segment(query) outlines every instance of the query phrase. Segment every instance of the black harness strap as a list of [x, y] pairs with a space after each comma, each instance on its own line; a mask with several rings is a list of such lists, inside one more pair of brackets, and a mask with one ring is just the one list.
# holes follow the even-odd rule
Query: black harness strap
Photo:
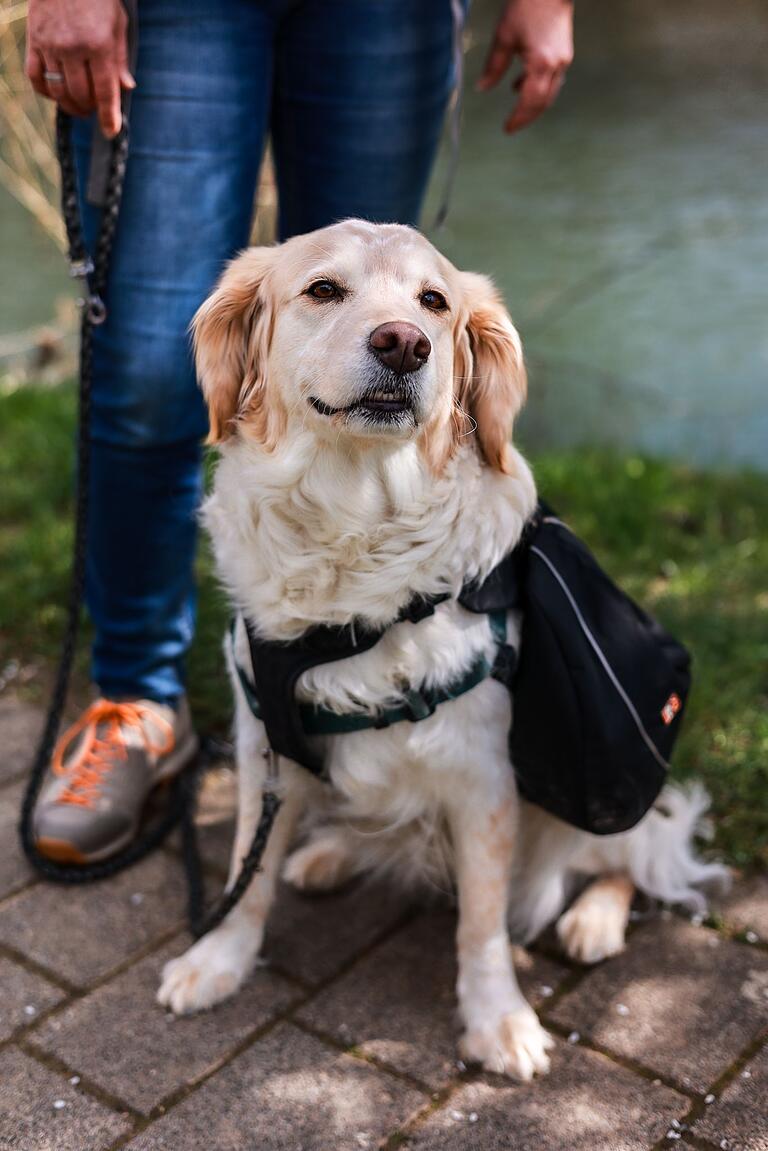
[[[246, 620], [245, 625], [250, 649], [252, 682], [245, 690], [253, 711], [254, 696], [258, 704], [258, 714], [265, 725], [270, 746], [276, 752], [299, 763], [317, 776], [324, 776], [324, 765], [321, 757], [309, 744], [303, 719], [302, 706], [296, 699], [296, 685], [302, 673], [313, 667], [358, 655], [373, 648], [390, 625], [379, 628], [346, 625], [342, 626], [320, 625], [310, 629], [295, 640], [286, 643], [267, 640], [260, 636], [250, 621]], [[450, 598], [447, 594], [428, 597], [416, 597], [401, 611], [393, 622], [417, 622], [433, 614], [437, 604]]]
[[[436, 606], [450, 598], [447, 594], [428, 597], [415, 597], [390, 623], [382, 627], [318, 625], [294, 640], [282, 642], [262, 638], [250, 620], [244, 618], [250, 658], [247, 671], [234, 659], [235, 668], [251, 712], [264, 723], [270, 748], [323, 779], [327, 770], [321, 752], [311, 743], [312, 737], [383, 728], [405, 721], [417, 722], [431, 716], [440, 704], [456, 698], [491, 675], [510, 688], [517, 665], [517, 651], [506, 642], [506, 612], [520, 606], [520, 553], [517, 548], [503, 558], [484, 581], [466, 584], [457, 601], [470, 612], [487, 615], [496, 644], [496, 655], [492, 664], [482, 655], [451, 683], [430, 687], [405, 684], [399, 694], [401, 702], [372, 711], [340, 713], [297, 700], [296, 687], [302, 674], [313, 667], [353, 657], [372, 649], [390, 627], [404, 621], [417, 622], [434, 613]], [[235, 623], [230, 631], [234, 642]]]

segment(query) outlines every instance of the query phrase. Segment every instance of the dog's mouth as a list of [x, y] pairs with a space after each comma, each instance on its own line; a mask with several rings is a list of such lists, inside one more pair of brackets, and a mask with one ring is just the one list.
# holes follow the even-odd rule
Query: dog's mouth
[[358, 414], [376, 422], [400, 422], [405, 415], [413, 418], [414, 408], [411, 391], [404, 382], [393, 385], [376, 386], [369, 389], [351, 404], [339, 407], [332, 407], [317, 397], [311, 396], [309, 402], [320, 414], [329, 417], [341, 414], [352, 415]]

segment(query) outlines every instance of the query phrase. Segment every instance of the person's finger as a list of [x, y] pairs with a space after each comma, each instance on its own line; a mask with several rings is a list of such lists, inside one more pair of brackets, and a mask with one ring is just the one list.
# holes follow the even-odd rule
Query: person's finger
[[511, 64], [515, 51], [513, 41], [506, 42], [496, 37], [493, 42], [484, 66], [483, 71], [475, 86], [477, 91], [486, 91], [496, 86]]
[[25, 66], [25, 72], [34, 90], [40, 95], [46, 98], [50, 99], [54, 98], [48, 88], [47, 83], [44, 78], [45, 65], [41, 55], [37, 51], [32, 49], [28, 45]]
[[119, 132], [122, 122], [120, 98], [120, 84], [116, 61], [113, 56], [93, 58], [89, 60], [89, 65], [98, 119], [103, 134], [108, 138], [112, 138]]
[[526, 71], [518, 83], [518, 102], [504, 125], [506, 133], [515, 132], [526, 126], [538, 117], [548, 106], [554, 94], [550, 99], [555, 71], [550, 68]]
[[63, 64], [61, 60], [52, 57], [46, 53], [41, 53], [43, 68], [43, 80], [50, 98], [56, 102], [67, 114], [74, 116], [80, 115], [79, 109], [70, 96], [66, 84]]
[[136, 82], [130, 71], [128, 57], [127, 35], [118, 35], [116, 44], [115, 57], [116, 66], [118, 74], [118, 78], [121, 88], [131, 90], [136, 87]]
[[67, 94], [72, 103], [77, 107], [79, 114], [84, 116], [92, 112], [95, 106], [94, 96], [91, 85], [90, 75], [85, 60], [81, 58], [74, 58], [63, 61], [63, 69]]

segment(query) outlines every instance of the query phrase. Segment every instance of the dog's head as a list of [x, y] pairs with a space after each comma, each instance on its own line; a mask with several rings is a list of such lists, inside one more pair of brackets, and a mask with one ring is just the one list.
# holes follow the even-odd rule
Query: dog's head
[[342, 437], [372, 441], [418, 439], [431, 466], [439, 471], [462, 438], [473, 433], [487, 463], [504, 472], [510, 467], [508, 446], [513, 420], [525, 397], [525, 375], [519, 337], [490, 279], [456, 270], [421, 234], [407, 227], [349, 220], [273, 247], [250, 249], [230, 263], [214, 292], [198, 311], [193, 323], [197, 368], [210, 413], [210, 442], [221, 443], [236, 434], [255, 439], [271, 450], [281, 441], [293, 421], [336, 443]]

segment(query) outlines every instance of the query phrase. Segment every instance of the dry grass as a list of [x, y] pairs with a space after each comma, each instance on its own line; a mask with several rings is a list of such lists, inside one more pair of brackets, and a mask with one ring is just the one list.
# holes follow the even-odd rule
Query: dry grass
[[55, 153], [53, 108], [50, 103], [36, 96], [24, 73], [26, 2], [12, 2], [0, 12], [0, 182], [32, 215], [59, 250], [65, 250], [65, 238], [59, 207], [58, 167]]

